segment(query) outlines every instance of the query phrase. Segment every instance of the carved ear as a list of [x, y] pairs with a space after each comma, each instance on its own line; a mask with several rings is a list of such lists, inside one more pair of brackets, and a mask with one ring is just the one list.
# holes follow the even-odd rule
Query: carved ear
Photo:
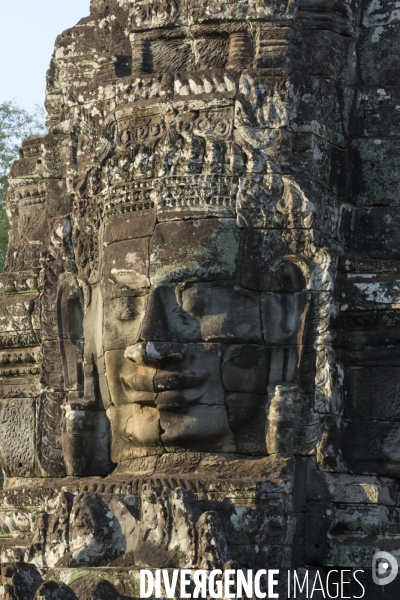
[[285, 263], [279, 275], [279, 284], [282, 292], [296, 292], [304, 290], [306, 286], [305, 278], [298, 267], [292, 263]]
[[307, 286], [305, 277], [298, 265], [288, 261], [280, 262], [278, 267], [276, 264], [271, 273], [270, 283], [271, 287], [271, 291], [279, 293], [288, 293], [299, 292], [305, 290]]
[[58, 312], [58, 325], [65, 386], [65, 390], [78, 390], [82, 389], [83, 383], [82, 351], [83, 331], [83, 293], [75, 277], [71, 277], [59, 287], [57, 306]]

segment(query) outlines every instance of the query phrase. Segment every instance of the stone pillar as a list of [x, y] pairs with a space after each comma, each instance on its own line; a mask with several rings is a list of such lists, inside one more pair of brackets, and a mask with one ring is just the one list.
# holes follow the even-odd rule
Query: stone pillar
[[131, 34], [130, 38], [132, 49], [132, 73], [151, 73], [152, 69], [152, 57], [151, 52], [150, 41], [142, 37], [137, 34]]
[[297, 386], [283, 385], [270, 386], [269, 392], [270, 402], [267, 410], [266, 445], [268, 454], [292, 454], [295, 448], [297, 434], [300, 422], [301, 412], [301, 396]]
[[245, 66], [247, 66], [252, 59], [252, 46], [250, 38], [247, 32], [233, 32], [229, 38], [229, 56], [227, 68], [239, 68]]
[[85, 475], [88, 459], [88, 440], [91, 436], [91, 430], [90, 423], [92, 415], [85, 410], [80, 404], [73, 403], [69, 403], [63, 406], [64, 416], [63, 420], [62, 443], [67, 476], [74, 476], [79, 477]]

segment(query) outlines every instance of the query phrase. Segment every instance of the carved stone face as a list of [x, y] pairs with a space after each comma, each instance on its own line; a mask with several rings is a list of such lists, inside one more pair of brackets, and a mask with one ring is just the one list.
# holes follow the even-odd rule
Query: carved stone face
[[[238, 433], [257, 412], [264, 421], [268, 383], [291, 381], [296, 377], [297, 349], [286, 356], [280, 345], [296, 343], [304, 307], [303, 295], [286, 293], [284, 303], [278, 303], [276, 294], [254, 290], [245, 279], [251, 264], [256, 275], [254, 260], [246, 254], [235, 219], [205, 219], [156, 223], [153, 214], [139, 216], [121, 217], [106, 226], [105, 237], [106, 241], [102, 289], [104, 312], [103, 338], [107, 379], [113, 405], [107, 411], [112, 426], [113, 458], [115, 462], [137, 456], [161, 453], [166, 448], [231, 453], [238, 452]], [[132, 239], [115, 239], [128, 236], [129, 222]]]
[[[109, 449], [95, 421], [105, 408], [111, 425], [112, 459], [116, 464], [132, 458], [180, 450], [265, 455], [269, 385], [300, 385], [299, 378], [309, 294], [315, 249], [313, 244], [314, 206], [302, 187], [288, 172], [286, 162], [293, 146], [288, 128], [290, 93], [287, 81], [263, 70], [279, 64], [268, 50], [269, 65], [259, 55], [269, 38], [270, 7], [234, 4], [210, 8], [169, 0], [162, 4], [122, 3], [127, 26], [111, 34], [113, 51], [98, 73], [96, 98], [88, 96], [74, 113], [74, 159], [69, 165], [74, 176], [69, 184], [74, 190], [73, 229], [70, 254], [76, 274], [65, 275], [71, 288], [58, 277], [57, 289], [69, 308], [73, 288], [78, 305], [84, 288], [83, 335], [69, 336], [58, 327], [66, 375], [59, 387], [68, 393], [64, 447], [68, 473], [98, 472], [99, 467], [80, 465], [77, 457], [88, 454], [75, 448], [89, 446], [87, 431], [93, 430], [99, 447]], [[106, 33], [111, 22], [107, 19], [98, 25]], [[81, 377], [75, 376], [77, 362], [83, 365]], [[46, 321], [53, 323], [50, 300]], [[257, 21], [265, 16], [269, 24], [265, 28]], [[258, 22], [249, 28], [247, 18]], [[62, 257], [65, 243], [59, 244]]]
[[[197, 50], [191, 59], [192, 45], [175, 14], [177, 27], [171, 31], [162, 20], [148, 24], [149, 14], [140, 12], [132, 16], [132, 71], [142, 79], [140, 91], [133, 86], [129, 95], [105, 120], [103, 140], [108, 140], [108, 153], [103, 160], [100, 176], [95, 170], [89, 179], [89, 194], [104, 194], [104, 231], [102, 263], [102, 334], [105, 372], [112, 403], [107, 412], [112, 428], [112, 460], [117, 463], [131, 458], [176, 450], [253, 454], [266, 454], [265, 432], [268, 385], [297, 381], [303, 318], [308, 301], [299, 292], [305, 288], [303, 278], [289, 289], [270, 281], [269, 264], [294, 251], [275, 229], [285, 227], [287, 206], [306, 212], [301, 194], [290, 189], [280, 176], [265, 173], [267, 158], [282, 141], [277, 129], [260, 129], [266, 119], [247, 101], [245, 80], [238, 88], [242, 68], [251, 62], [253, 45], [247, 32], [231, 22], [226, 33], [222, 25], [201, 27], [192, 32]], [[274, 200], [282, 199], [279, 211], [270, 210]], [[282, 301], [273, 295], [284, 291]], [[200, 51], [206, 41], [204, 60]], [[266, 206], [260, 211], [258, 201]]]

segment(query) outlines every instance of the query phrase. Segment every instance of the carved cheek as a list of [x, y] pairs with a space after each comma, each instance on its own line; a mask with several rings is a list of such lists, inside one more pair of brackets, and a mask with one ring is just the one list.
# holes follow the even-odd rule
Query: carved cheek
[[108, 415], [110, 419], [113, 433], [112, 437], [114, 445], [118, 445], [118, 440], [121, 439], [137, 447], [147, 447], [161, 444], [160, 439], [159, 413], [156, 408], [134, 404], [128, 404], [116, 407], [110, 407], [108, 410]]
[[196, 448], [197, 444], [202, 451], [209, 451], [234, 452], [236, 448], [232, 431], [228, 424], [228, 416], [226, 407], [221, 405], [211, 406], [198, 405], [189, 407], [186, 411], [169, 412], [161, 414], [161, 426], [163, 430], [161, 437], [162, 441], [166, 444], [182, 444], [189, 448]]
[[135, 405], [132, 408], [132, 416], [127, 421], [125, 430], [125, 434], [131, 441], [137, 445], [147, 445], [159, 439], [159, 414], [157, 410], [151, 407]]
[[200, 283], [192, 286], [182, 292], [182, 309], [200, 322], [201, 338], [205, 341], [240, 341], [257, 342], [261, 341], [261, 326], [259, 312], [259, 299], [257, 294], [243, 293], [228, 286]]
[[261, 345], [245, 344], [239, 345], [229, 345], [226, 349], [222, 365], [222, 376], [225, 389], [230, 392], [248, 392], [260, 394], [264, 394], [267, 392], [270, 357], [270, 350]]
[[106, 282], [113, 282], [117, 288], [124, 287], [135, 290], [149, 287], [149, 259], [148, 238], [142, 238], [118, 242], [107, 247], [104, 253], [104, 263], [106, 267], [104, 278]]
[[103, 339], [105, 351], [119, 349], [123, 349], [137, 342], [139, 338], [140, 329], [145, 313], [148, 295], [142, 296], [127, 296], [112, 299], [105, 303], [103, 319]]
[[307, 295], [302, 292], [294, 292], [296, 293], [282, 294], [268, 293], [262, 294], [261, 305], [265, 343], [274, 345], [278, 344], [289, 345], [295, 345], [303, 342], [299, 337], [299, 331], [301, 335], [303, 316], [307, 310], [308, 302]]

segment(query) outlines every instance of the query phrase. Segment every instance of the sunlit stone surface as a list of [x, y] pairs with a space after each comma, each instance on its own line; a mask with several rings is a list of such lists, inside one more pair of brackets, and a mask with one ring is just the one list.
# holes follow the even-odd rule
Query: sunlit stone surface
[[90, 15], [58, 37], [47, 77], [48, 136], [25, 142], [11, 173], [8, 212], [12, 224], [6, 270], [0, 277], [0, 462], [6, 478], [0, 506], [0, 596], [9, 599], [111, 600], [139, 598], [139, 568], [234, 569], [281, 568], [280, 598], [286, 598], [285, 569], [365, 569], [364, 582], [374, 600], [384, 588], [368, 588], [372, 555], [383, 548], [400, 557], [399, 479], [400, 475], [400, 226], [399, 199], [400, 69], [398, 12], [394, 2], [235, 0], [92, 1]]

